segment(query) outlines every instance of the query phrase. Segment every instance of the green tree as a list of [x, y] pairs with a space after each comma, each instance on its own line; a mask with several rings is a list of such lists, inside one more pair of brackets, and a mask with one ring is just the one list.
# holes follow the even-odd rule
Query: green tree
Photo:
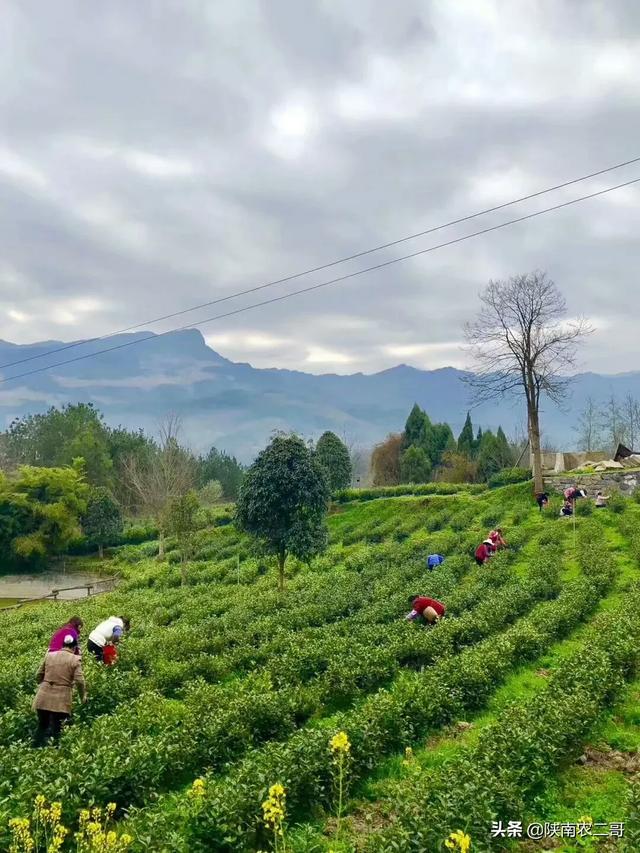
[[186, 562], [192, 558], [194, 547], [195, 535], [198, 529], [197, 516], [200, 505], [196, 492], [191, 490], [185, 494], [172, 499], [169, 505], [167, 515], [167, 524], [168, 532], [176, 537], [181, 558], [181, 577], [182, 585], [186, 584], [187, 577], [186, 572]]
[[216, 480], [212, 480], [202, 486], [198, 492], [198, 497], [202, 506], [213, 506], [219, 503], [223, 497], [223, 488], [219, 481]]
[[483, 433], [481, 439], [476, 461], [477, 461], [478, 475], [481, 480], [488, 480], [500, 470], [511, 467], [514, 463], [513, 453], [501, 426], [495, 435], [489, 430]]
[[457, 447], [458, 452], [466, 455], [471, 458], [473, 454], [474, 444], [474, 435], [472, 422], [469, 411], [467, 414], [466, 419], [462, 430], [458, 438]]
[[431, 425], [428, 417], [424, 411], [415, 403], [407, 419], [402, 437], [402, 447], [405, 449], [411, 446], [416, 446], [424, 448], [427, 438], [427, 433]]
[[31, 415], [15, 420], [7, 431], [7, 451], [14, 464], [50, 467], [70, 466], [75, 458], [84, 458], [87, 482], [97, 485], [110, 485], [113, 473], [113, 466], [109, 445], [109, 432], [99, 411], [91, 403], [68, 404], [59, 409], [52, 406], [45, 414]]
[[482, 441], [483, 436], [483, 432], [481, 427], [479, 427], [477, 433], [476, 438], [473, 444], [473, 455], [474, 459], [478, 455]]
[[414, 445], [402, 452], [400, 465], [401, 473], [401, 481], [404, 483], [425, 483], [429, 481], [432, 469], [431, 463], [424, 450]]
[[434, 469], [441, 463], [443, 455], [448, 449], [450, 451], [455, 448], [455, 441], [453, 434], [449, 425], [445, 423], [436, 423], [431, 426], [430, 434], [428, 432], [429, 444], [427, 450], [427, 454]]
[[238, 527], [260, 540], [266, 551], [277, 556], [280, 592], [284, 589], [285, 563], [289, 554], [305, 560], [324, 550], [327, 542], [326, 517], [330, 495], [323, 469], [302, 439], [297, 436], [276, 436], [260, 454], [247, 472], [241, 487], [237, 503], [236, 520]]
[[82, 461], [77, 459], [71, 467], [41, 468], [23, 465], [13, 477], [0, 476], [0, 548], [8, 562], [31, 564], [44, 561], [48, 557], [63, 553], [72, 541], [81, 535], [80, 516], [85, 513], [88, 488], [85, 482]]
[[224, 497], [230, 500], [236, 500], [244, 474], [244, 469], [233, 456], [212, 447], [206, 456], [199, 459], [198, 464], [198, 481], [202, 486], [212, 480], [217, 480], [221, 484]]
[[327, 430], [318, 440], [315, 451], [316, 458], [322, 467], [326, 474], [330, 490], [334, 491], [348, 487], [351, 480], [351, 462], [348, 449], [338, 436]]
[[436, 479], [441, 482], [464, 483], [471, 483], [475, 482], [477, 475], [477, 467], [475, 462], [466, 454], [460, 453], [456, 452], [445, 452], [441, 465], [438, 469]]
[[502, 468], [514, 466], [515, 460], [513, 451], [501, 426], [499, 426], [496, 435], [497, 443], [499, 454], [499, 460]]
[[104, 555], [104, 545], [110, 543], [123, 529], [123, 520], [120, 506], [112, 494], [106, 487], [97, 486], [91, 488], [88, 495], [86, 510], [81, 519], [82, 527], [85, 534], [90, 540], [98, 546], [99, 557], [102, 559]]

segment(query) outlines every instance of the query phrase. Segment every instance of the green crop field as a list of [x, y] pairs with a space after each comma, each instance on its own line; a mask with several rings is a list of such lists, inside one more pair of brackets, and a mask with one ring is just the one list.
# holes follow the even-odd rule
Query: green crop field
[[[49, 602], [0, 614], [0, 850], [10, 850], [10, 818], [30, 817], [36, 795], [62, 802], [62, 824], [74, 828], [81, 809], [116, 803], [114, 831], [130, 836], [132, 851], [435, 851], [465, 848], [466, 840], [449, 839], [457, 830], [469, 834], [472, 850], [640, 850], [639, 724], [640, 594], [638, 576], [640, 504], [618, 500], [611, 509], [559, 520], [555, 506], [541, 515], [531, 499], [530, 483], [482, 492], [385, 496], [358, 501], [345, 493], [329, 514], [330, 547], [308, 565], [289, 560], [286, 594], [278, 595], [274, 569], [224, 517], [208, 533], [183, 578], [176, 551], [158, 563], [156, 542], [124, 546], [113, 554], [111, 566], [124, 578], [114, 593], [71, 604]], [[32, 749], [34, 677], [51, 632], [77, 611], [89, 629], [103, 617], [123, 613], [133, 620], [117, 666], [110, 671], [83, 656], [90, 697], [86, 706], [76, 702], [74, 722], [63, 735], [59, 748]], [[429, 594], [447, 603], [447, 618], [431, 630], [403, 621], [409, 594]], [[472, 559], [474, 547], [500, 522], [510, 547], [480, 569]], [[524, 838], [491, 837], [492, 821], [521, 821]], [[271, 799], [283, 808], [268, 826], [261, 806], [276, 783], [285, 791]], [[598, 836], [598, 824], [625, 823], [625, 839]], [[553, 837], [537, 842], [526, 839], [526, 826], [546, 823]], [[431, 574], [424, 567], [430, 552], [446, 554], [446, 562]], [[583, 838], [560, 838], [562, 825], [580, 825]], [[331, 748], [332, 737], [344, 731], [348, 749]], [[59, 849], [77, 850], [72, 834]]]

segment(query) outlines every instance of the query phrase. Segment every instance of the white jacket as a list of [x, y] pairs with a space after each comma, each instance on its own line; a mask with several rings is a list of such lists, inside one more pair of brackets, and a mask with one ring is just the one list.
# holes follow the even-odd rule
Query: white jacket
[[96, 645], [103, 648], [107, 641], [111, 640], [113, 636], [113, 630], [117, 627], [124, 631], [123, 620], [118, 617], [112, 616], [98, 625], [89, 635], [89, 639]]

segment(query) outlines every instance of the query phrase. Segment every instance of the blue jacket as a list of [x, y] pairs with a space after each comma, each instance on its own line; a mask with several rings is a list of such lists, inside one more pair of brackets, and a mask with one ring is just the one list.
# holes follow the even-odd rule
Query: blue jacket
[[431, 570], [437, 566], [438, 566], [444, 562], [444, 556], [437, 554], [433, 554], [428, 557], [427, 562], [427, 567]]

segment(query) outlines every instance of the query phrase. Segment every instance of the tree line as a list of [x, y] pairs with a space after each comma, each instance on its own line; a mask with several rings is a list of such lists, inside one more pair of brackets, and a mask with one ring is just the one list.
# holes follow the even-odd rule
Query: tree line
[[614, 453], [619, 444], [623, 444], [632, 450], [637, 449], [640, 442], [640, 401], [628, 393], [621, 401], [614, 395], [603, 401], [598, 402], [592, 397], [588, 397], [574, 428], [577, 434], [578, 449], [588, 452], [605, 450]]
[[397, 485], [401, 483], [425, 483], [432, 480], [444, 482], [486, 482], [499, 471], [515, 464], [515, 452], [501, 427], [494, 433], [490, 430], [474, 429], [469, 412], [457, 440], [447, 423], [433, 423], [426, 412], [415, 403], [408, 417], [402, 433], [392, 434], [374, 448], [371, 459], [371, 465], [374, 485], [385, 486]]
[[[102, 555], [105, 545], [114, 544], [122, 534], [125, 517], [149, 520], [159, 543], [159, 557], [164, 557], [166, 537], [171, 536], [177, 541], [183, 567], [193, 551], [195, 533], [207, 522], [203, 510], [237, 499], [246, 471], [235, 458], [213, 447], [206, 455], [197, 456], [180, 441], [180, 419], [168, 415], [161, 423], [158, 436], [108, 426], [94, 405], [79, 403], [18, 419], [0, 436], [0, 538], [4, 568], [42, 566], [49, 558], [64, 553], [84, 539]], [[334, 433], [325, 432], [315, 445], [307, 443], [308, 450], [322, 474], [328, 493], [350, 485], [351, 463], [348, 448]]]
[[139, 493], [131, 477], [132, 469], [152, 468], [169, 448], [181, 457], [182, 467], [189, 470], [188, 478], [196, 489], [214, 481], [218, 483], [221, 496], [229, 500], [236, 499], [244, 470], [235, 458], [213, 447], [204, 455], [197, 455], [180, 444], [180, 424], [177, 418], [169, 416], [161, 424], [159, 438], [149, 436], [143, 431], [108, 426], [99, 410], [90, 403], [79, 403], [50, 408], [46, 413], [30, 415], [14, 420], [6, 431], [0, 434], [0, 467], [5, 471], [12, 471], [23, 465], [43, 467], [62, 467], [72, 465], [75, 458], [83, 458], [86, 482], [91, 485], [109, 488], [125, 512], [134, 514], [141, 510]]

